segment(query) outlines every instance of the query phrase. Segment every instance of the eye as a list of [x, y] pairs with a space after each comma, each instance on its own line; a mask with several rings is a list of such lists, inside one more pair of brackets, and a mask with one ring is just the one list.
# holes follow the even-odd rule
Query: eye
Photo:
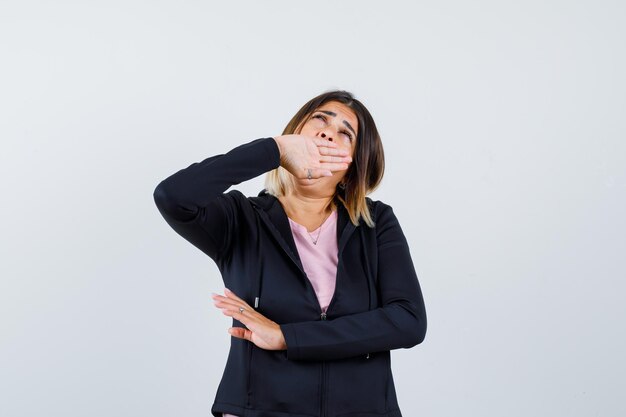
[[[326, 122], [326, 117], [323, 115], [318, 113], [318, 114], [313, 115], [312, 118], [316, 118]], [[339, 132], [347, 136], [350, 141], [354, 140], [353, 139], [352, 135], [346, 130], [342, 130]]]

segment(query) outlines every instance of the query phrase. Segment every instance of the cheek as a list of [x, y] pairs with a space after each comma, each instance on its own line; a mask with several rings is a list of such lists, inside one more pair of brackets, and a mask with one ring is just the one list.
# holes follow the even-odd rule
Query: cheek
[[352, 142], [348, 139], [346, 139], [345, 142], [345, 147], [350, 153], [352, 157], [354, 157], [355, 149], [355, 147]]
[[310, 119], [303, 125], [306, 127], [310, 129], [319, 129], [323, 127], [324, 127], [324, 123], [321, 120], [317, 119]]
[[349, 138], [348, 138], [343, 135], [338, 135], [340, 136], [333, 140], [342, 148], [346, 149], [352, 152], [352, 147], [353, 149], [352, 143]]
[[311, 130], [311, 128], [309, 124], [307, 123], [305, 123], [301, 128], [299, 132], [299, 134], [306, 134], [310, 132]]

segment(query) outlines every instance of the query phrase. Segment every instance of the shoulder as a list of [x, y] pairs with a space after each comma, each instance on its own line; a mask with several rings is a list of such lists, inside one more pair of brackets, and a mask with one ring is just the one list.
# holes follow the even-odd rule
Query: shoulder
[[222, 194], [223, 196], [228, 198], [239, 204], [244, 204], [260, 206], [266, 206], [272, 202], [272, 196], [267, 193], [265, 189], [256, 196], [247, 196], [237, 189], [232, 189]]
[[373, 215], [376, 215], [392, 209], [391, 205], [388, 204], [380, 200], [375, 200], [369, 197], [365, 197], [368, 207]]
[[245, 198], [251, 205], [262, 209], [268, 211], [277, 199], [277, 198], [271, 194], [264, 188], [259, 192], [257, 196], [246, 197], [241, 194], [242, 198]]
[[365, 197], [366, 201], [372, 217], [375, 223], [375, 228], [378, 228], [383, 225], [388, 223], [390, 221], [397, 221], [392, 206], [380, 200], [374, 200], [369, 197]]
[[371, 204], [372, 210], [371, 212], [374, 217], [375, 224], [374, 228], [379, 250], [397, 246], [407, 246], [408, 244], [402, 228], [392, 206], [391, 205], [379, 200], [372, 200], [366, 197], [369, 200], [367, 204]]
[[221, 198], [238, 207], [240, 207], [248, 202], [249, 197], [245, 196], [242, 192], [236, 189], [232, 189], [222, 194]]
[[261, 197], [251, 197], [247, 196], [237, 189], [231, 189], [214, 200], [217, 203], [229, 212], [234, 216], [238, 216], [253, 217], [254, 207], [257, 206], [264, 206], [265, 198]]

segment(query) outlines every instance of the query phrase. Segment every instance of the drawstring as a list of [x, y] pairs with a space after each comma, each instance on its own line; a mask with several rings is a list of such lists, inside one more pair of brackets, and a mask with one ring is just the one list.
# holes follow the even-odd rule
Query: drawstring
[[[368, 301], [368, 310], [372, 310], [372, 294], [373, 294], [371, 286], [372, 275], [369, 266], [369, 262], [366, 250], [365, 239], [363, 230], [361, 229], [359, 232], [361, 240], [361, 246], [366, 273], [367, 279], [369, 300]], [[364, 227], [363, 225], [359, 225], [360, 228]]]
[[[367, 279], [368, 291], [369, 300], [368, 301], [368, 310], [372, 310], [372, 287], [371, 282], [373, 278], [369, 266], [369, 260], [367, 254], [365, 242], [365, 234], [362, 228], [365, 227], [361, 224], [359, 227], [360, 229], [358, 232], [360, 236], [361, 242], [361, 246], [363, 257], [363, 261], [365, 266], [365, 270]], [[365, 357], [367, 359], [369, 359], [371, 355], [370, 353], [367, 353]]]
[[260, 217], [259, 213], [256, 213], [257, 233], [257, 251], [259, 258], [259, 271], [258, 276], [256, 282], [256, 290], [253, 294], [254, 298], [254, 308], [258, 310], [260, 299], [261, 285], [262, 283], [263, 265], [262, 240], [261, 233]]

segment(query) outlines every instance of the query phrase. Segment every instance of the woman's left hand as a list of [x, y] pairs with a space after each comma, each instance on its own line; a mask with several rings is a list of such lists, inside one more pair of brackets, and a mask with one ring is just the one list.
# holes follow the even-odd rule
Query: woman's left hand
[[[232, 327], [227, 330], [232, 336], [247, 340], [259, 347], [268, 350], [285, 350], [287, 347], [283, 334], [278, 324], [262, 315], [256, 311], [229, 289], [225, 289], [225, 297], [215, 293], [212, 296], [215, 306], [221, 309], [224, 315], [230, 316], [244, 324], [247, 328], [237, 327]], [[243, 312], [240, 312], [240, 308], [243, 308]]]

